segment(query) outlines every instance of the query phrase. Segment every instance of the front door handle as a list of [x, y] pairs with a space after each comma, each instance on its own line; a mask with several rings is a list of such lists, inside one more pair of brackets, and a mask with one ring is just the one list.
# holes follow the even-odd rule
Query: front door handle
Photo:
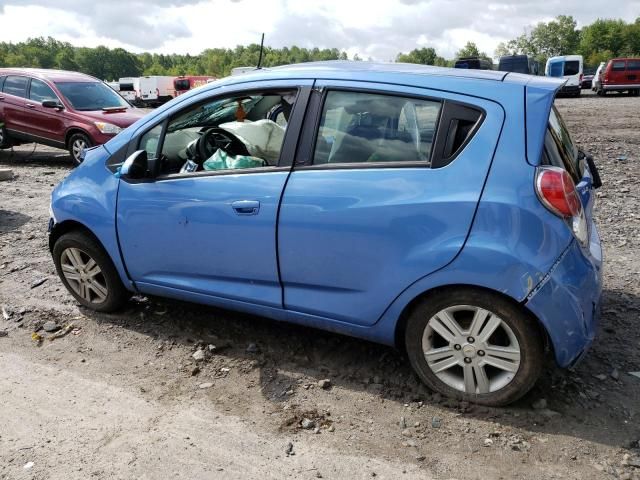
[[259, 213], [260, 205], [260, 201], [250, 200], [241, 200], [230, 203], [233, 209], [237, 215], [256, 215]]
[[30, 109], [34, 109], [35, 107], [35, 105], [30, 103], [26, 103], [26, 107]]

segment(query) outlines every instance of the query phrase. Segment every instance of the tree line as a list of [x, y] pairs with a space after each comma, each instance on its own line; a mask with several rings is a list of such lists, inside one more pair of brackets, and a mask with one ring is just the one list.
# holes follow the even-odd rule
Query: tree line
[[[227, 76], [234, 67], [257, 65], [260, 51], [260, 45], [237, 46], [233, 49], [225, 48], [206, 49], [198, 55], [160, 54], [143, 53], [139, 54], [132, 53], [120, 48], [111, 49], [104, 46], [99, 46], [94, 48], [76, 47], [67, 42], [62, 42], [50, 37], [46, 38], [40, 37], [17, 43], [0, 42], [0, 66], [13, 67], [51, 68], [83, 72], [104, 80], [116, 80], [123, 77], [136, 77], [144, 75], [209, 75], [217, 77]], [[262, 66], [274, 66], [313, 61], [347, 59], [347, 53], [336, 49], [302, 48], [295, 46], [278, 49], [266, 46], [263, 51]]]
[[[0, 66], [17, 67], [53, 68], [83, 72], [105, 80], [116, 80], [122, 77], [148, 75], [209, 75], [218, 77], [227, 76], [234, 67], [258, 65], [260, 46], [256, 44], [232, 48], [219, 48], [207, 49], [197, 55], [132, 53], [120, 48], [111, 49], [103, 46], [93, 48], [79, 47], [51, 38], [38, 37], [20, 43], [0, 42]], [[618, 19], [599, 19], [579, 30], [573, 16], [560, 15], [550, 22], [541, 22], [515, 39], [499, 44], [494, 53], [495, 57], [510, 54], [526, 54], [535, 58], [544, 66], [548, 57], [569, 54], [580, 54], [584, 56], [586, 65], [594, 67], [603, 61], [620, 56], [640, 56], [640, 16], [632, 24]], [[348, 59], [346, 52], [338, 49], [310, 49], [293, 46], [281, 48], [264, 47], [262, 66], [273, 66], [312, 61]], [[424, 47], [397, 54], [395, 61], [440, 66], [453, 66], [455, 60], [442, 58], [433, 47]], [[479, 56], [491, 61], [491, 57], [485, 52], [480, 51], [474, 42], [470, 41], [456, 53], [456, 57]], [[362, 60], [356, 54], [352, 60]]]

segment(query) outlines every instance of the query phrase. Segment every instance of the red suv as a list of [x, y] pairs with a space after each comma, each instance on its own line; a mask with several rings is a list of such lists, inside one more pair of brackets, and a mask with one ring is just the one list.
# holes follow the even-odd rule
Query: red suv
[[613, 91], [627, 91], [629, 95], [640, 96], [640, 58], [617, 58], [609, 61], [601, 74], [601, 84], [597, 91], [598, 95], [604, 95], [608, 92]]
[[83, 157], [82, 153], [85, 148], [104, 143], [143, 116], [144, 112], [133, 107], [105, 83], [91, 76], [79, 73], [55, 70], [0, 68], [0, 148], [5, 148], [22, 143], [35, 142], [55, 147], [67, 149], [76, 163], [80, 163]]

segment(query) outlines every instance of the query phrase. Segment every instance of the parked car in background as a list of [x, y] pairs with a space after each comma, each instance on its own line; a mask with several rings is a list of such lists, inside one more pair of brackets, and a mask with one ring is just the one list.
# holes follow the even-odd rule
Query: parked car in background
[[5, 148], [22, 143], [33, 142], [60, 148], [68, 149], [75, 163], [81, 163], [84, 149], [107, 142], [123, 129], [142, 117], [144, 113], [134, 108], [101, 80], [84, 74], [57, 70], [0, 68], [0, 148]]
[[566, 82], [559, 93], [579, 97], [581, 93], [581, 86], [583, 74], [583, 57], [580, 55], [568, 55], [566, 56], [560, 56], [549, 58], [546, 64], [545, 71], [545, 75], [550, 77], [565, 78]]
[[175, 95], [178, 96], [192, 89], [206, 84], [216, 79], [215, 77], [207, 76], [181, 76], [174, 79], [174, 85]]
[[585, 68], [583, 72], [583, 75], [581, 83], [581, 89], [591, 89], [592, 85], [593, 79], [594, 78], [596, 69], [594, 68]]
[[601, 62], [597, 68], [593, 78], [592, 81], [591, 89], [595, 92], [597, 92], [601, 87], [601, 80], [602, 72], [605, 66], [606, 66], [606, 62]]
[[539, 75], [539, 63], [531, 57], [527, 55], [508, 55], [500, 57], [498, 67], [499, 71], [511, 72], [535, 75]]
[[445, 69], [418, 65], [336, 61], [265, 69], [205, 85], [186, 99], [156, 111], [103, 146], [87, 152], [85, 162], [53, 190], [49, 242], [58, 274], [69, 291], [81, 305], [101, 312], [120, 309], [134, 292], [219, 306], [338, 332], [405, 349], [416, 373], [431, 388], [449, 396], [486, 405], [502, 405], [518, 399], [532, 387], [543, 370], [546, 346], [562, 368], [575, 364], [593, 340], [596, 331], [602, 284], [602, 252], [593, 214], [597, 169], [577, 148], [553, 103], [563, 80], [490, 71]]
[[616, 58], [609, 61], [602, 71], [600, 81], [600, 87], [595, 91], [600, 95], [604, 95], [609, 92], [626, 92], [630, 95], [636, 96], [640, 94], [640, 58]]
[[122, 97], [130, 103], [136, 105], [140, 105], [140, 79], [137, 77], [124, 77], [119, 79], [119, 92]]
[[146, 76], [139, 79], [140, 85], [140, 100], [143, 105], [152, 107], [156, 107], [176, 97], [176, 93], [174, 83], [176, 77], [170, 76]]
[[489, 70], [493, 69], [493, 64], [489, 61], [483, 58], [477, 57], [464, 57], [457, 59], [454, 65], [454, 68], [465, 69], [470, 69]]

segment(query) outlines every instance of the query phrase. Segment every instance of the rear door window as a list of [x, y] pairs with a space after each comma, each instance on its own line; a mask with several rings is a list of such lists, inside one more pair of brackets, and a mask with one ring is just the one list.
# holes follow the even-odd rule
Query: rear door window
[[2, 91], [7, 94], [25, 98], [26, 96], [27, 77], [17, 76], [7, 76], [4, 83]]
[[391, 162], [429, 162], [433, 139], [442, 103], [438, 101], [362, 92], [344, 91], [329, 91], [326, 97], [315, 147], [314, 164], [329, 164]]
[[573, 60], [575, 61], [566, 61], [564, 65], [564, 75], [567, 76], [571, 76], [576, 75], [580, 73], [580, 63], [581, 62]]
[[0, 76], [0, 90], [1, 92], [3, 87], [4, 81], [6, 77], [2, 76]]

